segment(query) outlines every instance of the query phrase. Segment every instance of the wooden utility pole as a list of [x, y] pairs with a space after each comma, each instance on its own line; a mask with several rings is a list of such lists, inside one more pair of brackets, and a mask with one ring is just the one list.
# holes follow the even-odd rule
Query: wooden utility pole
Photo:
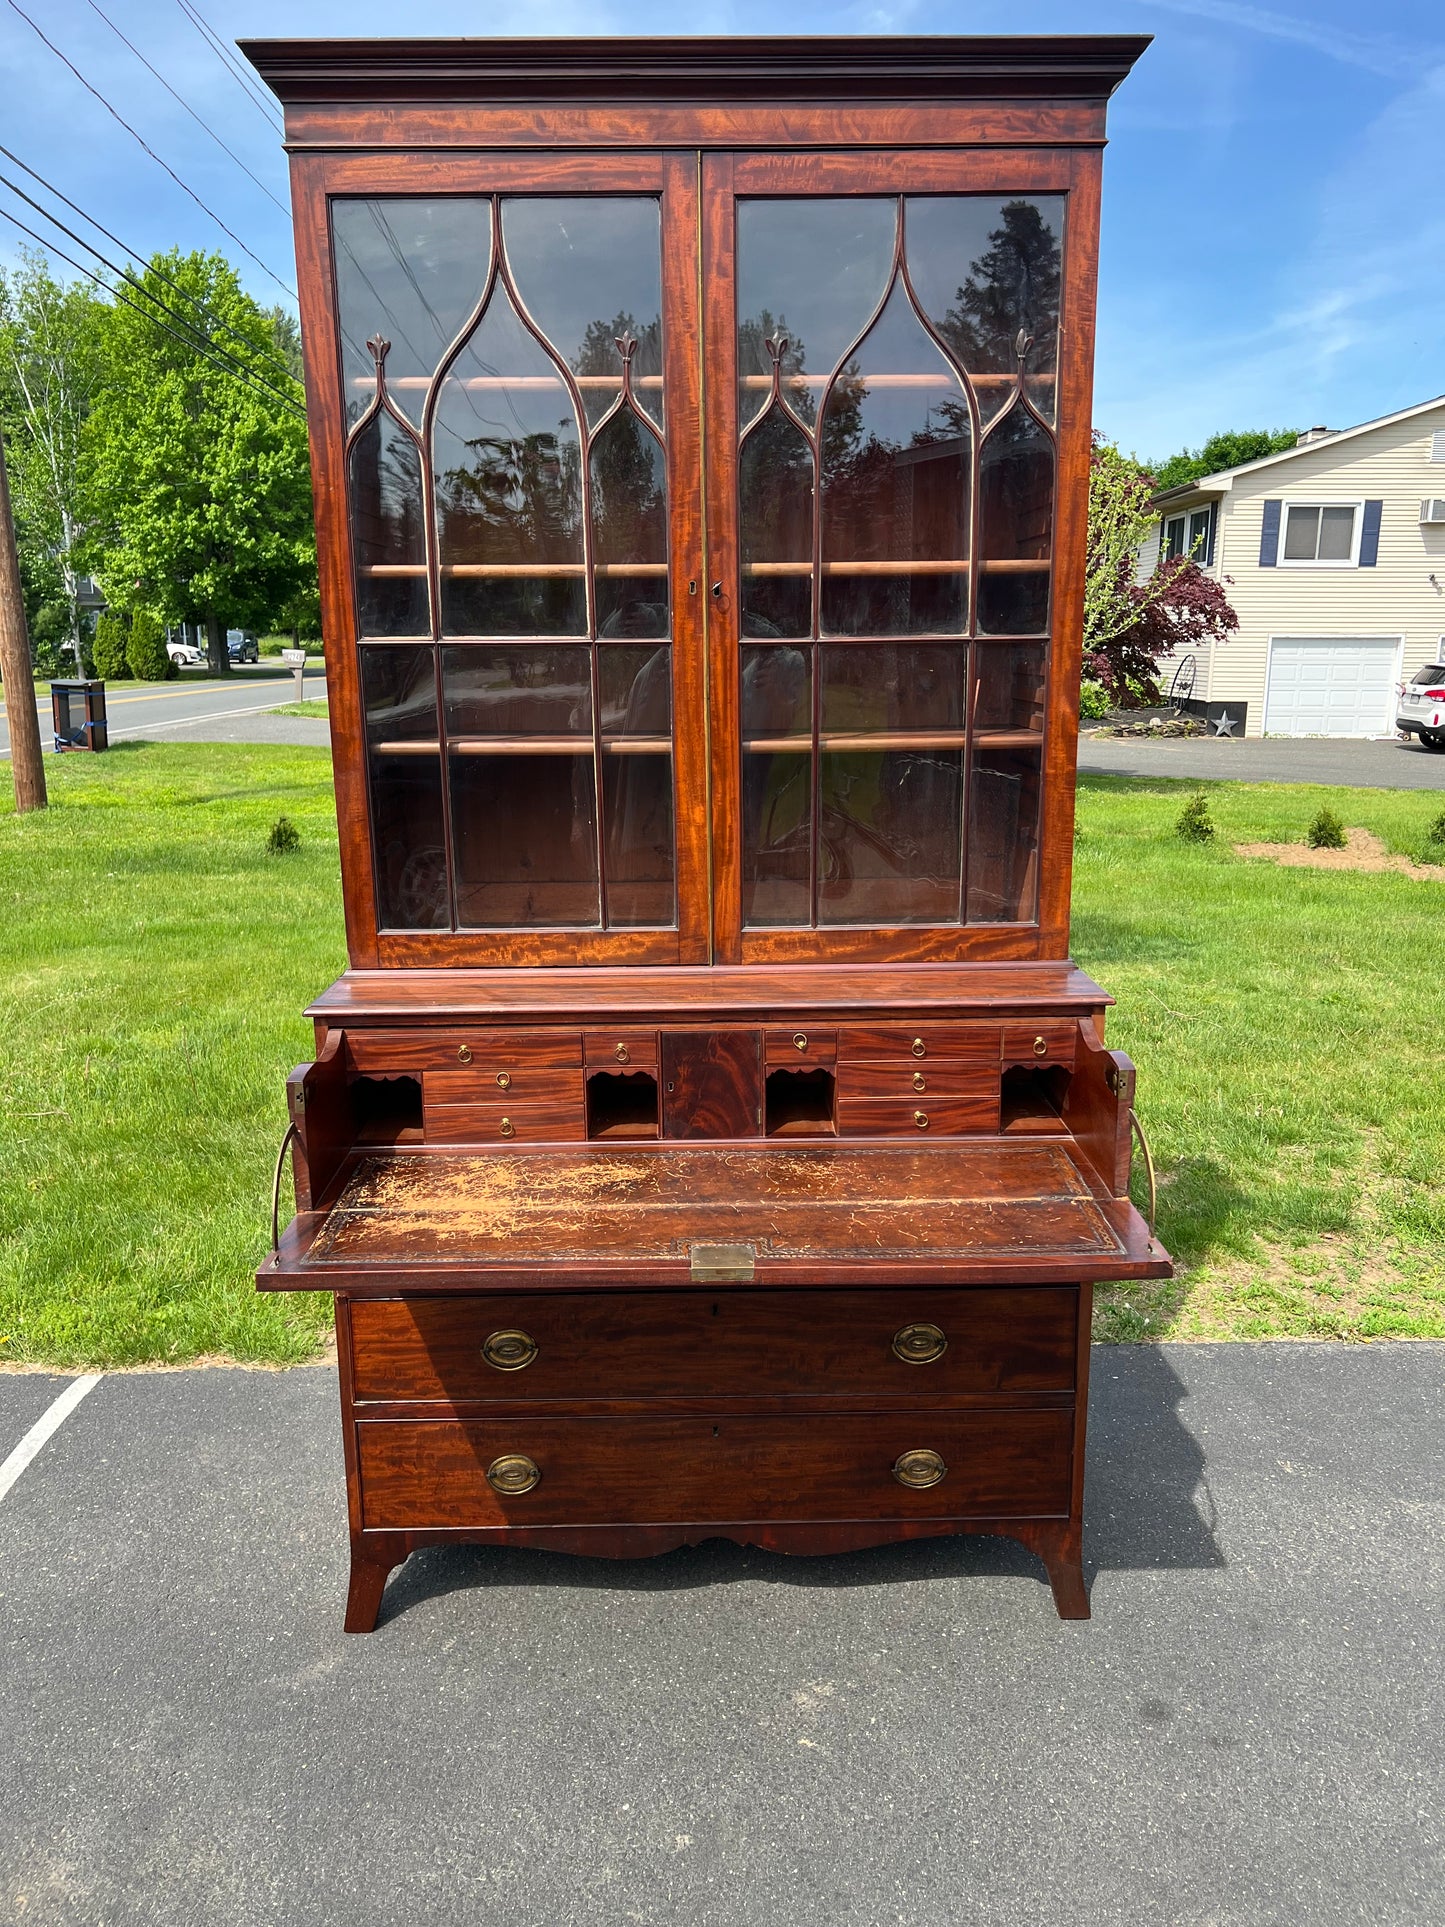
[[16, 814], [47, 806], [47, 795], [33, 685], [32, 669], [3, 444], [0, 438], [0, 675], [3, 679]]

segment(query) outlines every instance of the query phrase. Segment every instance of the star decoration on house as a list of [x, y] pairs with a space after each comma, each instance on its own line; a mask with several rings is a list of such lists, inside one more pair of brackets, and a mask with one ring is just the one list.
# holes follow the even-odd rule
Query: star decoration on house
[[1214, 719], [1214, 732], [1216, 737], [1226, 737], [1232, 739], [1237, 720], [1229, 716], [1227, 712], [1222, 712], [1219, 716]]

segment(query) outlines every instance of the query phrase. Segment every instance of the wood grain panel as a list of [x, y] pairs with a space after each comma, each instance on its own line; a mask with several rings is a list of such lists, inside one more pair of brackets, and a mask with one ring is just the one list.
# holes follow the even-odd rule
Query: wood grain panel
[[[602, 1511], [616, 1524], [694, 1521], [1063, 1515], [1068, 1512], [1072, 1456], [1073, 1413], [1046, 1409], [988, 1413], [903, 1410], [855, 1416], [747, 1419], [525, 1417], [483, 1422], [363, 1420], [356, 1425], [364, 1527], [387, 1529], [585, 1523]], [[528, 1455], [542, 1472], [539, 1484], [527, 1495], [502, 1497], [486, 1482], [486, 1467], [511, 1452]], [[901, 1453], [921, 1447], [940, 1452], [949, 1469], [941, 1484], [920, 1492], [898, 1484], [890, 1469]]]
[[721, 1030], [713, 1031], [666, 1031], [661, 1034], [662, 1135], [672, 1139], [756, 1137], [761, 1134], [763, 1095], [761, 1034], [754, 1030]]

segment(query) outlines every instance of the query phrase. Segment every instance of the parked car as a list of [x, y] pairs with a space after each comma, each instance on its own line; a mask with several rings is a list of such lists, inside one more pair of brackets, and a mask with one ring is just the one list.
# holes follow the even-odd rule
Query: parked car
[[1423, 746], [1436, 751], [1445, 750], [1445, 665], [1434, 663], [1422, 667], [1409, 682], [1400, 688], [1397, 704], [1397, 729], [1405, 735], [1415, 734]]
[[252, 633], [237, 629], [227, 630], [227, 647], [230, 660], [251, 663], [259, 662], [259, 649], [257, 637]]
[[205, 657], [196, 646], [184, 640], [171, 640], [167, 642], [167, 653], [172, 663], [181, 666], [197, 666], [205, 664]]

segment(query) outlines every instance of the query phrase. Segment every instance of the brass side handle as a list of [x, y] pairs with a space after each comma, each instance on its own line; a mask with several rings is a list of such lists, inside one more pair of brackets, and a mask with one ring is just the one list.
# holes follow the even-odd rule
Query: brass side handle
[[496, 1074], [496, 1084], [504, 1091], [510, 1088], [511, 1084], [511, 1078], [510, 1073], [503, 1071]]
[[921, 1071], [915, 1071], [912, 1081], [914, 1090], [921, 1093], [925, 1091], [927, 1087], [925, 1078]]
[[492, 1461], [485, 1472], [488, 1483], [499, 1493], [505, 1496], [519, 1496], [532, 1490], [540, 1483], [541, 1473], [535, 1461], [522, 1453], [503, 1454]]
[[806, 1035], [801, 1032], [794, 1035], [792, 1040], [796, 1049], [801, 1052], [806, 1052], [808, 1041]]
[[893, 1464], [892, 1473], [897, 1482], [911, 1489], [924, 1490], [940, 1484], [948, 1472], [947, 1464], [937, 1451], [927, 1448], [915, 1448], [901, 1454]]
[[913, 1364], [928, 1364], [940, 1358], [947, 1349], [947, 1338], [940, 1327], [930, 1322], [915, 1322], [903, 1326], [894, 1334], [891, 1344], [892, 1351], [901, 1361]]
[[911, 1049], [912, 1054], [917, 1058], [921, 1058], [926, 1055], [926, 1047], [924, 1041], [921, 1037], [915, 1037], [912, 1042]]
[[517, 1328], [507, 1328], [492, 1332], [482, 1344], [482, 1356], [489, 1365], [500, 1371], [509, 1372], [521, 1370], [530, 1365], [538, 1355], [538, 1345], [528, 1332]]
[[617, 1061], [621, 1063], [626, 1063], [630, 1061], [630, 1054], [628, 1046], [623, 1042], [618, 1042], [615, 1047], [614, 1054]]
[[1044, 1036], [1036, 1035], [1033, 1042], [1033, 1051], [1036, 1056], [1043, 1056], [1047, 1054], [1048, 1045]]
[[457, 1055], [458, 1061], [464, 1063], [471, 1063], [473, 1054], [469, 1045], [464, 1043], [458, 1046]]
[[921, 1110], [915, 1110], [913, 1114], [913, 1120], [916, 1126], [921, 1130], [925, 1130], [928, 1128], [929, 1120], [927, 1113]]
[[500, 1135], [504, 1138], [512, 1138], [515, 1134], [513, 1123], [508, 1117], [503, 1117], [500, 1122]]

